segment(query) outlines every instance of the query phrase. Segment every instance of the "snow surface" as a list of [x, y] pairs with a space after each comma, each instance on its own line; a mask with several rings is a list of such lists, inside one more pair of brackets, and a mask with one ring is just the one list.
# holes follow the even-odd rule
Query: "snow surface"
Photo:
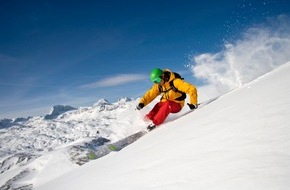
[[[37, 170], [38, 174], [33, 176], [32, 181], [35, 189], [39, 190], [64, 189], [76, 190], [85, 189], [127, 189], [211, 189], [240, 189], [283, 190], [289, 189], [290, 183], [290, 129], [289, 125], [290, 105], [290, 62], [275, 70], [247, 84], [220, 97], [215, 101], [202, 108], [180, 118], [174, 121], [170, 121], [136, 141], [119, 152], [110, 153], [109, 155], [87, 163], [79, 167], [68, 161], [65, 148], [60, 148], [56, 151], [45, 154], [31, 163]], [[125, 109], [119, 113], [122, 117], [124, 125], [120, 125], [123, 131], [127, 125], [127, 135], [143, 127], [142, 114], [138, 115], [132, 107], [135, 101], [124, 103]]]

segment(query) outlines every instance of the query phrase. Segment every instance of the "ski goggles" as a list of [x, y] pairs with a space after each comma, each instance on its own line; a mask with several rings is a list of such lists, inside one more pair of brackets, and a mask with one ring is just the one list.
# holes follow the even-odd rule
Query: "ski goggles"
[[154, 83], [159, 84], [161, 82], [162, 78], [160, 77], [159, 77], [155, 79], [154, 82]]

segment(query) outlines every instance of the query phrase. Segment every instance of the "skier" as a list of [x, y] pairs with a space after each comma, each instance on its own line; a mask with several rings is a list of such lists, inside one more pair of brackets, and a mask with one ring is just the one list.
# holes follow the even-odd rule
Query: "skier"
[[162, 94], [160, 101], [153, 108], [144, 118], [146, 120], [151, 120], [153, 123], [148, 126], [147, 128], [149, 131], [155, 128], [159, 125], [163, 123], [169, 114], [170, 113], [176, 113], [180, 111], [184, 105], [187, 93], [190, 97], [190, 103], [188, 103], [189, 109], [193, 110], [197, 108], [197, 91], [195, 86], [189, 83], [184, 81], [179, 74], [173, 72], [168, 69], [161, 70], [159, 67], [151, 71], [150, 80], [154, 83], [150, 90], [147, 91], [141, 99], [139, 103], [135, 108], [139, 110], [141, 109], [155, 99], [158, 95]]

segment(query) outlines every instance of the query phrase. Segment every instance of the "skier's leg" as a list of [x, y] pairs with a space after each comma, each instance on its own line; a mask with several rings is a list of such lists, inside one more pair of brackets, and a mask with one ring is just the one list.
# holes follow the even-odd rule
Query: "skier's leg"
[[146, 113], [145, 120], [153, 120], [155, 116], [158, 112], [160, 108], [161, 104], [161, 102], [160, 102], [156, 104], [151, 111], [147, 114]]
[[180, 111], [181, 109], [181, 105], [175, 102], [171, 101], [167, 100], [169, 101], [162, 102], [160, 106], [160, 108], [158, 112], [154, 117], [153, 119], [153, 123], [156, 125], [158, 125], [162, 124], [169, 114], [170, 113], [176, 113]]
[[180, 111], [181, 111], [182, 108], [180, 104], [176, 102], [172, 101], [169, 101], [170, 113], [176, 113]]

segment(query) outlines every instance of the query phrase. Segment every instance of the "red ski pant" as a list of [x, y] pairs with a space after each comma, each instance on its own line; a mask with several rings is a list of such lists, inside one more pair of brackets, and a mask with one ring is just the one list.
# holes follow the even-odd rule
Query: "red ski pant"
[[145, 117], [146, 117], [151, 120], [152, 120], [155, 125], [159, 125], [163, 123], [169, 114], [170, 113], [176, 113], [180, 111], [182, 107], [181, 106], [180, 104], [173, 101], [170, 101], [168, 100], [164, 102], [160, 102], [156, 104], [153, 108]]

